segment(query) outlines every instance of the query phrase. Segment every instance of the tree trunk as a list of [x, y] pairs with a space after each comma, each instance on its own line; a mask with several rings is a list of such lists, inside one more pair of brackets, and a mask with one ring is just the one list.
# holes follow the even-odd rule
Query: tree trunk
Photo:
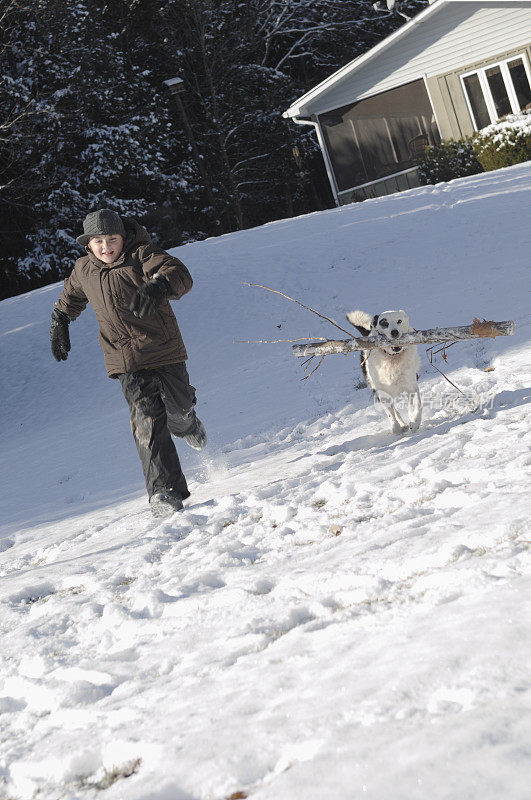
[[226, 147], [225, 146], [224, 135], [220, 125], [220, 113], [218, 105], [217, 94], [211, 69], [210, 70], [209, 58], [204, 29], [202, 29], [201, 44], [204, 72], [208, 83], [212, 108], [212, 123], [217, 135], [222, 163], [229, 183], [231, 194], [231, 204], [234, 210], [238, 229], [242, 230], [244, 226], [243, 215], [239, 192], [236, 186]]
[[291, 193], [291, 188], [288, 180], [284, 184], [284, 192], [286, 208], [286, 216], [291, 218], [294, 216], [294, 212]]

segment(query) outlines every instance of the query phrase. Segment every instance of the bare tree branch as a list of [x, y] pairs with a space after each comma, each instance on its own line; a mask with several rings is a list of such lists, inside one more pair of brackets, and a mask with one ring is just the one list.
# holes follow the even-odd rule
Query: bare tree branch
[[344, 329], [331, 319], [328, 317], [319, 313], [319, 312], [312, 308], [307, 306], [301, 302], [289, 296], [278, 290], [274, 290], [269, 287], [254, 283], [244, 282], [243, 281], [243, 285], [253, 286], [266, 289], [271, 292], [276, 293], [296, 303], [302, 307], [310, 311], [318, 316], [323, 319], [329, 322], [337, 328], [345, 333], [349, 336], [349, 332]]

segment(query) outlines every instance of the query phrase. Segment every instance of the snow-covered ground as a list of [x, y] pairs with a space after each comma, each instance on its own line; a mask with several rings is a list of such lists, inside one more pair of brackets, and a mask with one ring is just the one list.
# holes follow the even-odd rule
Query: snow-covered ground
[[[0, 599], [0, 796], [16, 800], [208, 800], [249, 797], [258, 800], [525, 800], [531, 798], [531, 603], [529, 465], [529, 416], [531, 396], [530, 225], [531, 163], [265, 226], [176, 249], [195, 277], [194, 290], [174, 306], [190, 353], [189, 369], [210, 445], [200, 455], [178, 444], [192, 493], [184, 511], [163, 522], [151, 518], [120, 385], [106, 377], [91, 309], [71, 326], [72, 350], [68, 362], [57, 365], [48, 349], [49, 318], [60, 284], [0, 303], [1, 408]], [[466, 393], [464, 398], [423, 358], [420, 381], [426, 411], [419, 433], [394, 437], [361, 382], [358, 356], [330, 356], [310, 379], [301, 383], [301, 366], [287, 344], [240, 344], [234, 340], [340, 336], [334, 327], [280, 296], [241, 284], [253, 281], [285, 292], [344, 324], [344, 313], [358, 306], [372, 313], [405, 307], [415, 328], [467, 324], [475, 317], [516, 322], [516, 336], [457, 343], [437, 365]]]

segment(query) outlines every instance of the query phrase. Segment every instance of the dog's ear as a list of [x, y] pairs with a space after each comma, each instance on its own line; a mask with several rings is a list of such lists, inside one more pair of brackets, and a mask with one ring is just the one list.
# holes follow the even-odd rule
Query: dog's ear
[[372, 328], [376, 328], [378, 323], [379, 315], [380, 314], [377, 314], [373, 316], [371, 324]]
[[366, 337], [369, 336], [370, 332], [371, 331], [367, 328], [358, 325], [353, 326], [357, 328], [357, 329], [361, 334], [361, 335]]

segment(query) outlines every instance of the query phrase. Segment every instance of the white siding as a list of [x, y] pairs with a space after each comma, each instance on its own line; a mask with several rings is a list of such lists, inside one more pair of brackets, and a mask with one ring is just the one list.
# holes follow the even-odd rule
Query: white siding
[[526, 0], [515, 0], [511, 3], [450, 2], [415, 26], [404, 36], [318, 97], [301, 107], [301, 115], [314, 114], [340, 107], [361, 98], [393, 88], [416, 79], [424, 75], [428, 77], [458, 69], [470, 64], [531, 42], [531, 3]]

